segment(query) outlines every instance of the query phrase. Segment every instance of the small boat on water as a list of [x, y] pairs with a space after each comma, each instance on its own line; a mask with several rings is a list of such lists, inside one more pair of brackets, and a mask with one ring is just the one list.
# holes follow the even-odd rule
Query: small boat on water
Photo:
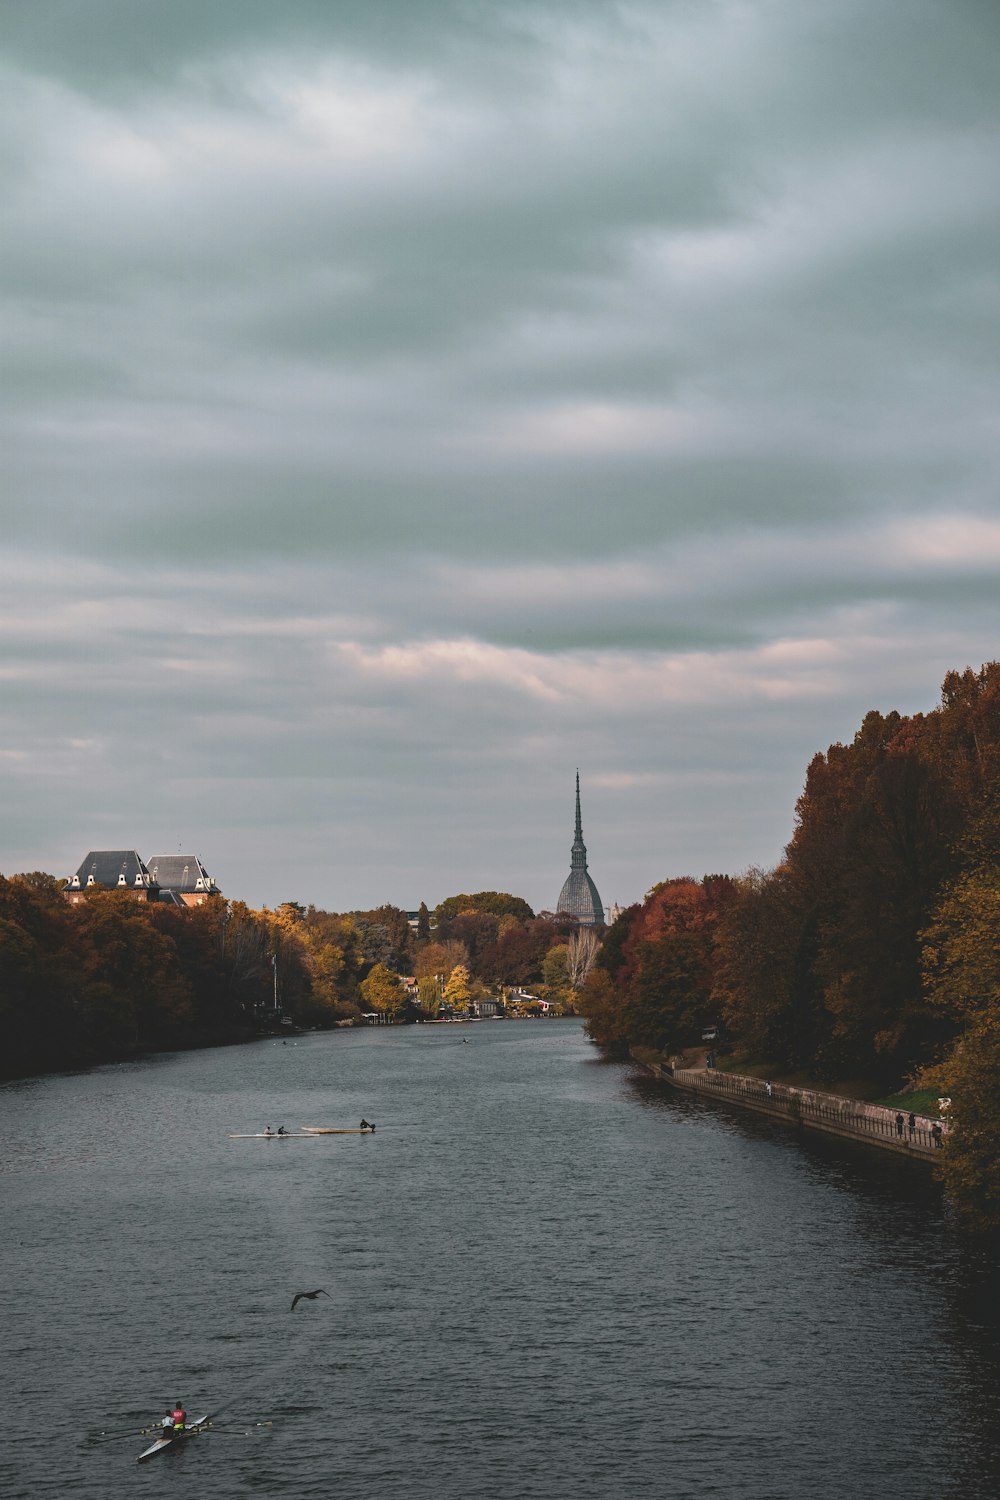
[[246, 1134], [230, 1133], [228, 1138], [237, 1139], [257, 1139], [280, 1140], [295, 1138], [304, 1138], [312, 1132], [259, 1132]]
[[362, 1129], [357, 1127], [350, 1128], [336, 1127], [310, 1127], [302, 1125], [301, 1129], [303, 1133], [311, 1135], [354, 1134], [366, 1134], [374, 1132], [374, 1126]]
[[196, 1435], [210, 1425], [211, 1418], [207, 1415], [188, 1424], [179, 1432], [165, 1430], [148, 1448], [138, 1455], [137, 1462], [142, 1462], [182, 1445], [188, 1439]]

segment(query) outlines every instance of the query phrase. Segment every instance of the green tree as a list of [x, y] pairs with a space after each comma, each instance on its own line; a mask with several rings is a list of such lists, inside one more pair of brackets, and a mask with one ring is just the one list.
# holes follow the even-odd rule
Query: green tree
[[557, 944], [548, 950], [542, 963], [543, 982], [548, 986], [561, 994], [570, 988], [568, 965], [568, 944]]
[[499, 917], [511, 915], [521, 922], [528, 922], [535, 916], [530, 906], [522, 899], [503, 892], [488, 891], [474, 894], [463, 894], [450, 897], [438, 904], [433, 914], [439, 937], [447, 937], [451, 935], [447, 929], [453, 918], [464, 912], [483, 912]]
[[418, 980], [418, 998], [421, 1009], [434, 1017], [438, 1014], [441, 996], [440, 983], [435, 975], [425, 975]]

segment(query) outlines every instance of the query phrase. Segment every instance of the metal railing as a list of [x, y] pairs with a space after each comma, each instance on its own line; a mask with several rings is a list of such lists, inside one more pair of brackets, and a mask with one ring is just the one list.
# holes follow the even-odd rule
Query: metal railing
[[891, 1145], [930, 1154], [938, 1148], [947, 1129], [946, 1123], [933, 1121], [924, 1116], [915, 1116], [912, 1128], [907, 1113], [849, 1098], [769, 1083], [753, 1077], [723, 1073], [713, 1069], [679, 1069], [661, 1065], [661, 1073], [681, 1085], [725, 1097], [761, 1110], [869, 1140], [882, 1140]]

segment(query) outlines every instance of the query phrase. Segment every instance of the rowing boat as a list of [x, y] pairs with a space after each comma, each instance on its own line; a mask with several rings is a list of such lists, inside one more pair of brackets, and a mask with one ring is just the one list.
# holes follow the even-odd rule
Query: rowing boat
[[229, 1138], [236, 1139], [256, 1139], [281, 1140], [293, 1138], [305, 1138], [310, 1132], [286, 1132], [280, 1134], [276, 1132], [267, 1133], [262, 1132], [247, 1134], [236, 1134], [230, 1133]]
[[311, 1135], [352, 1134], [365, 1134], [370, 1133], [369, 1129], [325, 1127], [308, 1127], [303, 1125], [301, 1129], [303, 1133]]
[[211, 1418], [206, 1415], [185, 1427], [181, 1432], [159, 1437], [145, 1450], [138, 1457], [136, 1462], [142, 1462], [170, 1449], [202, 1431], [210, 1424]]

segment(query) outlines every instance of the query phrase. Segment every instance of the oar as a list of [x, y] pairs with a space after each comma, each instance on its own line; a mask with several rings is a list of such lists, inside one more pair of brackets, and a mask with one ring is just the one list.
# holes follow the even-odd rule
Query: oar
[[[247, 1429], [237, 1430], [221, 1429], [213, 1427], [210, 1435], [242, 1439], [248, 1436], [254, 1435], [254, 1428], [258, 1428], [270, 1425], [270, 1423], [257, 1423], [252, 1427]], [[199, 1429], [200, 1432], [206, 1429]]]
[[131, 1428], [125, 1431], [116, 1433], [108, 1433], [103, 1430], [97, 1434], [90, 1436], [90, 1442], [108, 1442], [150, 1434], [161, 1429], [161, 1423], [139, 1429]]

